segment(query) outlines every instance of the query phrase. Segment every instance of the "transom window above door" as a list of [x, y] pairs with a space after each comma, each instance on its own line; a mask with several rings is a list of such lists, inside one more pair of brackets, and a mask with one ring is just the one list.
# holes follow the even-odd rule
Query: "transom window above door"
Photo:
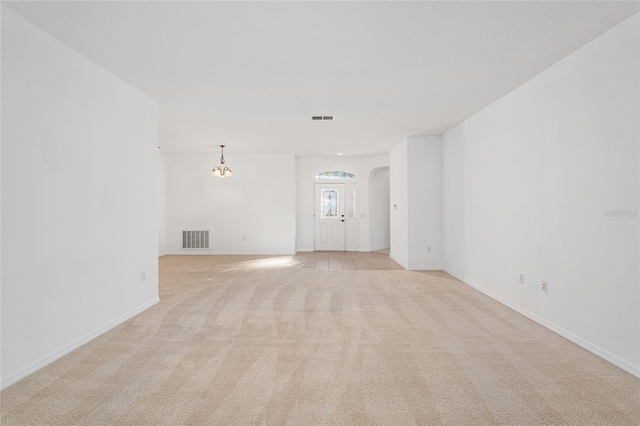
[[314, 177], [317, 179], [355, 179], [355, 175], [354, 174], [343, 171], [327, 171], [318, 174]]

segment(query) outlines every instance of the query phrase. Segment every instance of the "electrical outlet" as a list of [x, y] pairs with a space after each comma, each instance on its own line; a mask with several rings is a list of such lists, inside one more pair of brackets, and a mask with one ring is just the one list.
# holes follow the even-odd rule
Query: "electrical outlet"
[[141, 272], [141, 281], [145, 281], [146, 280], [146, 276], [145, 272]]
[[430, 248], [429, 246], [427, 252], [429, 252], [430, 254], [431, 250], [431, 246]]
[[542, 281], [542, 285], [541, 288], [543, 292], [547, 292], [547, 281]]
[[246, 242], [246, 237], [243, 236], [242, 239], [243, 242]]
[[524, 274], [520, 274], [519, 277], [519, 282], [520, 284], [524, 284], [525, 282], [525, 276]]

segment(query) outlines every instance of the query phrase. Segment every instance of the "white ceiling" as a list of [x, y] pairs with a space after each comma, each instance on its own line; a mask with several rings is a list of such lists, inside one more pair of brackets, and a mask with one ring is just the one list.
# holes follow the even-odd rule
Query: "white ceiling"
[[[640, 10], [640, 2], [213, 2], [206, 1], [186, 2], [105, 2], [85, 1], [63, 2], [2, 2], [6, 6], [160, 103], [160, 151], [167, 153], [219, 153], [218, 144], [227, 144], [226, 153], [259, 152], [293, 152], [300, 156], [347, 155], [369, 155], [386, 153], [407, 135], [443, 133], [633, 14]], [[310, 115], [336, 115], [336, 122], [311, 122]]]

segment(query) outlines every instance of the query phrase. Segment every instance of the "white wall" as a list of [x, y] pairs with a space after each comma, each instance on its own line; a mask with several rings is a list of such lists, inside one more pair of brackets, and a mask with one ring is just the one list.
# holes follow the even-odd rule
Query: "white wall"
[[314, 186], [317, 181], [314, 177], [319, 173], [327, 171], [339, 170], [355, 174], [358, 185], [357, 200], [358, 212], [358, 219], [359, 251], [370, 251], [369, 234], [369, 175], [374, 168], [389, 166], [389, 155], [380, 156], [354, 157], [302, 157], [296, 159], [296, 178], [298, 183], [297, 192], [297, 251], [314, 251]]
[[[219, 164], [220, 155], [167, 155], [167, 247], [170, 254], [295, 254], [296, 205], [295, 158], [293, 154], [266, 154], [244, 155], [234, 154], [232, 146], [225, 150], [226, 165], [231, 168], [234, 174], [232, 178], [215, 178], [211, 176], [211, 169]], [[204, 252], [187, 252], [182, 250], [182, 232], [186, 229], [211, 229], [212, 250]]]
[[[2, 158], [1, 154], [2, 150], [2, 107], [2, 102], [0, 98], [0, 390], [5, 386], [4, 383], [1, 366], [2, 366], [2, 302], [2, 258], [1, 254], [2, 248], [1, 240], [2, 232], [2, 199], [1, 195], [2, 183]], [[0, 51], [0, 78], [1, 80], [2, 68], [2, 55]], [[0, 6], [0, 25], [2, 18], [2, 12], [6, 9]], [[0, 47], [2, 44], [2, 36], [1, 25], [0, 28]], [[2, 84], [0, 82], [0, 97], [2, 90], [1, 88]]]
[[381, 167], [371, 171], [369, 179], [369, 221], [370, 225], [369, 230], [370, 235], [369, 239], [370, 251], [386, 249], [390, 248], [390, 192], [389, 167]]
[[158, 256], [163, 256], [167, 254], [167, 160], [166, 155], [158, 153], [158, 169], [157, 173], [158, 179], [158, 210], [157, 214], [158, 218]]
[[[2, 6], [2, 125], [2, 189], [1, 329], [2, 343], [1, 381], [4, 388], [158, 301], [156, 199], [158, 106], [155, 102]], [[146, 272], [146, 280], [141, 282], [141, 272]]]
[[416, 136], [408, 138], [407, 169], [409, 174], [408, 183], [408, 190], [409, 254], [409, 269], [442, 270], [444, 250], [443, 244], [442, 211], [443, 192], [442, 183], [442, 157], [443, 153], [442, 140], [440, 136]]
[[442, 221], [442, 140], [440, 136], [412, 136], [406, 138], [392, 151], [391, 174], [391, 204], [398, 206], [391, 209], [391, 256], [404, 267], [411, 270], [430, 270], [442, 268], [444, 251]]
[[391, 206], [390, 215], [390, 255], [394, 260], [402, 265], [406, 268], [409, 263], [408, 220], [408, 192], [407, 151], [407, 140], [406, 138], [390, 151], [390, 202]]
[[[639, 16], [635, 15], [448, 132], [444, 136], [444, 197], [445, 265], [447, 271], [635, 375], [640, 375], [639, 219], [639, 79]], [[623, 217], [607, 217], [605, 210], [617, 210], [632, 213]], [[548, 293], [541, 292], [541, 280], [548, 280]], [[525, 285], [518, 283], [519, 273], [525, 273]]]

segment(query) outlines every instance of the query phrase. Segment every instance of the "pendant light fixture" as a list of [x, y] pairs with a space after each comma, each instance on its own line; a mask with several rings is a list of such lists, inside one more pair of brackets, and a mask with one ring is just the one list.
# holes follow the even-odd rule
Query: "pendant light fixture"
[[221, 152], [220, 165], [216, 167], [212, 170], [212, 176], [215, 177], [232, 177], [232, 170], [225, 166], [224, 151], [224, 149], [225, 145], [220, 145], [221, 149]]

